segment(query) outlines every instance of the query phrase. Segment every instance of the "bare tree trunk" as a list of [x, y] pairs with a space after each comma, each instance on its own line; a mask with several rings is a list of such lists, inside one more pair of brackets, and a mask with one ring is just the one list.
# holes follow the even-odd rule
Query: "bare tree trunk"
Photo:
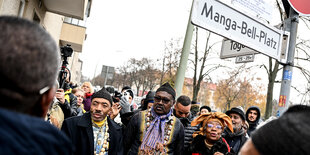
[[276, 61], [274, 66], [272, 70], [272, 58], [269, 58], [269, 65], [268, 78], [268, 82], [267, 99], [266, 104], [265, 119], [268, 119], [272, 114], [272, 107], [273, 95], [273, 91], [275, 80], [276, 77], [279, 70], [279, 63]]
[[197, 71], [198, 66], [197, 68], [198, 64], [198, 46], [197, 48], [198, 44], [198, 29], [196, 26], [196, 34], [195, 47], [195, 51], [194, 66], [194, 70], [193, 85], [193, 94], [192, 101], [195, 101], [196, 103], [197, 99], [197, 95], [198, 93], [196, 87], [197, 89], [197, 75], [198, 69]]
[[164, 55], [163, 62], [162, 69], [160, 81], [160, 85], [164, 84], [163, 83], [163, 80], [165, 72], [165, 57]]

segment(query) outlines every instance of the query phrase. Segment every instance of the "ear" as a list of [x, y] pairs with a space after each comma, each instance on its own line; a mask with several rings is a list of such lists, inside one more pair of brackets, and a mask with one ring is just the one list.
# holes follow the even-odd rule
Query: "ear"
[[40, 103], [42, 111], [42, 115], [40, 116], [44, 118], [46, 115], [50, 105], [53, 100], [53, 99], [55, 95], [56, 89], [57, 88], [53, 87], [52, 88], [47, 91], [47, 92], [42, 95]]

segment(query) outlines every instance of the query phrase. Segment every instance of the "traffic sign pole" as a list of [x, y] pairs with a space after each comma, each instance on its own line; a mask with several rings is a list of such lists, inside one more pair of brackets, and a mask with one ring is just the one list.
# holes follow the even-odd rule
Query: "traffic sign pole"
[[292, 77], [293, 67], [294, 63], [295, 43], [296, 45], [297, 29], [298, 25], [299, 15], [292, 7], [290, 7], [289, 20], [290, 21], [285, 24], [285, 30], [290, 31], [289, 47], [288, 49], [287, 64], [284, 64], [283, 71], [280, 94], [279, 100], [278, 107], [277, 115], [280, 116], [288, 109], [289, 105], [290, 90]]
[[182, 92], [183, 85], [185, 76], [185, 74], [187, 66], [187, 61], [189, 56], [191, 43], [192, 39], [193, 31], [194, 31], [194, 27], [191, 23], [191, 17], [193, 6], [194, 0], [193, 0], [192, 4], [189, 18], [187, 28], [185, 37], [182, 50], [180, 62], [179, 66], [177, 70], [177, 72], [175, 84], [176, 93], [177, 97], [180, 96], [181, 96]]

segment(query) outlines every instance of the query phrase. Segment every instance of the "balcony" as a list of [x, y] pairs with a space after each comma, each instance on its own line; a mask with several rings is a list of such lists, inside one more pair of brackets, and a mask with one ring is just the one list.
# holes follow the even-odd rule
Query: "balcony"
[[84, 26], [75, 25], [68, 23], [64, 22], [62, 26], [61, 34], [60, 37], [60, 41], [62, 45], [70, 44], [74, 51], [77, 52], [81, 52], [82, 50], [83, 43], [85, 39], [86, 29]]
[[62, 15], [79, 19], [82, 19], [86, 16], [84, 16], [87, 10], [86, 10], [89, 0], [43, 0], [43, 2], [45, 6], [47, 9], [47, 11]]

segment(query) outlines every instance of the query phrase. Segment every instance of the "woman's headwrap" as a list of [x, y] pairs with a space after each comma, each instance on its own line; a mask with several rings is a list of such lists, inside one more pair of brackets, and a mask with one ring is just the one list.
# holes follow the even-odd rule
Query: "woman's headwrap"
[[233, 131], [232, 121], [230, 117], [225, 114], [221, 112], [208, 112], [210, 113], [203, 114], [194, 119], [191, 123], [191, 126], [195, 126], [201, 123], [202, 123], [202, 128], [201, 126], [200, 131], [196, 131], [193, 135], [193, 137], [196, 137], [198, 135], [204, 135], [204, 128], [207, 124], [208, 122], [212, 121], [216, 121], [220, 123], [223, 127], [225, 127], [227, 126], [230, 130], [232, 133]]

